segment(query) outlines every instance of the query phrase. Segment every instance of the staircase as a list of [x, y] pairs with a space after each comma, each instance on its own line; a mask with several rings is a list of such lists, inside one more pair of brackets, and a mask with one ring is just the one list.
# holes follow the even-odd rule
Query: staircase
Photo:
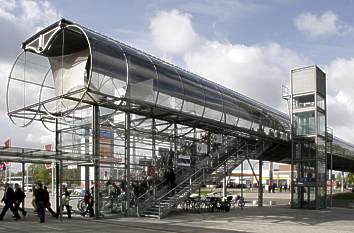
[[157, 218], [161, 218], [167, 215], [190, 196], [193, 192], [197, 191], [205, 180], [210, 180], [219, 181], [229, 174], [247, 158], [256, 158], [272, 145], [271, 143], [264, 145], [264, 142], [257, 142], [251, 145], [248, 140], [237, 138], [233, 138], [223, 145], [211, 152], [209, 156], [201, 161], [199, 162], [204, 165], [197, 169], [191, 170], [188, 172], [182, 169], [176, 170], [176, 180], [177, 186], [171, 189], [163, 182], [156, 186], [154, 190], [149, 190], [137, 199], [137, 215], [141, 216]]

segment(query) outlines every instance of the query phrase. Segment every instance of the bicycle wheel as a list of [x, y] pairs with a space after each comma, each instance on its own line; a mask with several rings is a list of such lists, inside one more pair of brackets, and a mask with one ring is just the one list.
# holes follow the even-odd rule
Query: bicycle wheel
[[81, 200], [79, 200], [77, 206], [78, 210], [82, 213], [85, 212], [86, 206], [86, 204], [83, 199]]

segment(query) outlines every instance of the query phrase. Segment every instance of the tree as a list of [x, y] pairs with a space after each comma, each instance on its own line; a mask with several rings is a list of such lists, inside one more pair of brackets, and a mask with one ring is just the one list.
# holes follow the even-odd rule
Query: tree
[[80, 169], [72, 169], [64, 168], [63, 171], [63, 182], [67, 183], [67, 184], [69, 187], [73, 185], [78, 186], [80, 185], [80, 176], [81, 174]]
[[43, 166], [45, 165], [32, 165], [31, 167], [33, 179], [35, 183], [41, 182], [42, 183], [45, 185], [49, 185], [51, 182], [50, 172]]
[[353, 186], [354, 184], [354, 173], [348, 173], [347, 177], [347, 181], [349, 185]]

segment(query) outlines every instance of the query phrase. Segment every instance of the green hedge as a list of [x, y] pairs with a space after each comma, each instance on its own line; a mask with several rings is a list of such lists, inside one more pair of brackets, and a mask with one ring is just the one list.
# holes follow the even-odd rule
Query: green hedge
[[354, 200], [354, 193], [338, 193], [333, 195], [333, 199], [339, 199], [350, 200]]

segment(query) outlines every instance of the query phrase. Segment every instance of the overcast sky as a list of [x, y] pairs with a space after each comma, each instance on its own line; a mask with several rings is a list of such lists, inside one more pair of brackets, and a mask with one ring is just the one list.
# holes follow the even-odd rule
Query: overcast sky
[[281, 97], [281, 85], [289, 83], [290, 70], [300, 66], [316, 64], [327, 73], [328, 99], [328, 125], [334, 129], [335, 135], [354, 143], [354, 44], [354, 4], [353, 0], [333, 1], [280, 0], [256, 1], [216, 0], [204, 1], [146, 1], [142, 0], [112, 1], [80, 1], [76, 0], [48, 1], [0, 0], [0, 145], [10, 136], [13, 146], [40, 147], [53, 141], [53, 136], [40, 125], [34, 124], [27, 128], [20, 128], [11, 124], [6, 114], [6, 85], [11, 66], [20, 50], [21, 42], [40, 29], [63, 17], [67, 18], [94, 30], [110, 36], [175, 64], [280, 110], [287, 112], [287, 106]]

